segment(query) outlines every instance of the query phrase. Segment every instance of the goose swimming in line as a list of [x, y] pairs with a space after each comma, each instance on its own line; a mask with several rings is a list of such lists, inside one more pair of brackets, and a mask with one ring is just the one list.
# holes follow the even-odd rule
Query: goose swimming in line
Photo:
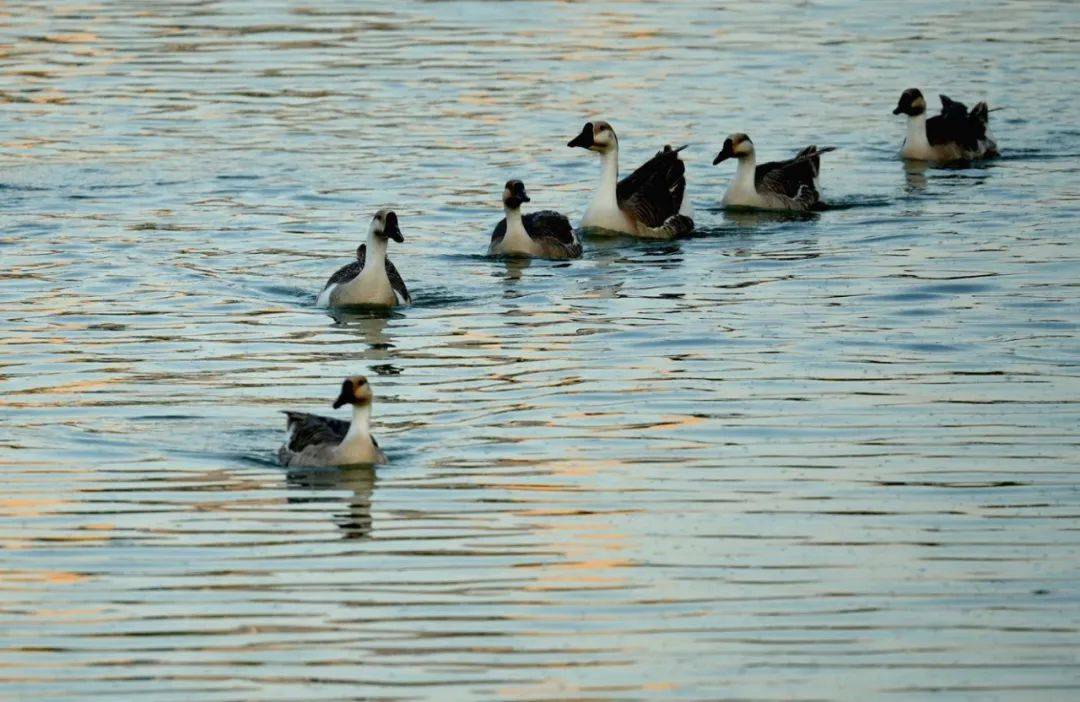
[[400, 243], [404, 241], [399, 227], [396, 212], [381, 208], [372, 219], [366, 244], [360, 245], [357, 250], [357, 260], [341, 268], [330, 277], [316, 301], [317, 306], [372, 305], [391, 307], [410, 303], [411, 299], [402, 278], [386, 254], [389, 238]]
[[756, 165], [754, 145], [747, 134], [735, 133], [726, 138], [722, 149], [713, 161], [714, 166], [730, 158], [736, 158], [738, 162], [736, 173], [722, 200], [725, 206], [806, 212], [819, 206], [820, 198], [817, 183], [820, 166], [820, 155], [835, 150], [833, 146], [819, 149], [816, 145], [808, 146], [791, 159]]
[[685, 166], [677, 154], [686, 146], [675, 149], [667, 146], [625, 179], [618, 181], [618, 140], [612, 126], [605, 121], [586, 122], [580, 134], [568, 143], [568, 147], [580, 147], [599, 153], [601, 160], [601, 181], [581, 221], [580, 228], [597, 228], [647, 238], [673, 238], [691, 233], [694, 227], [690, 205], [685, 198]]
[[496, 226], [492, 234], [488, 255], [539, 257], [551, 259], [567, 259], [581, 257], [582, 248], [566, 216], [551, 210], [538, 211], [523, 216], [520, 210], [522, 203], [531, 201], [521, 180], [510, 180], [505, 185], [503, 195], [505, 217]]
[[939, 115], [927, 118], [926, 114], [927, 106], [925, 98], [918, 89], [912, 88], [902, 92], [893, 114], [908, 114], [907, 133], [901, 148], [901, 156], [906, 159], [942, 162], [983, 159], [998, 155], [997, 145], [988, 132], [989, 110], [986, 102], [979, 102], [969, 112], [966, 106], [943, 95], [939, 95], [943, 108]]
[[288, 437], [277, 453], [280, 461], [286, 467], [304, 466], [311, 467], [324, 467], [357, 464], [375, 464], [386, 463], [387, 459], [370, 432], [370, 418], [373, 395], [369, 382], [362, 376], [352, 376], [343, 381], [339, 395], [333, 404], [334, 410], [348, 403], [353, 406], [352, 422], [300, 412], [286, 411]]

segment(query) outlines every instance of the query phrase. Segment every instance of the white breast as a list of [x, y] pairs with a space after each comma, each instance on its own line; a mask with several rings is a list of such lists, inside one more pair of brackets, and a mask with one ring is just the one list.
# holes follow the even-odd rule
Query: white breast
[[393, 306], [400, 303], [386, 274], [384, 266], [373, 266], [369, 265], [355, 278], [350, 281], [338, 285], [328, 293], [329, 302], [334, 305], [378, 305]]
[[494, 253], [508, 255], [542, 256], [542, 247], [528, 235], [520, 218], [507, 218], [507, 228], [501, 243], [495, 247]]
[[617, 206], [604, 206], [594, 202], [588, 208], [581, 222], [581, 228], [595, 228], [634, 235], [638, 234], [638, 224]]
[[753, 186], [747, 187], [739, 181], [734, 181], [728, 188], [722, 200], [722, 204], [726, 206], [762, 208], [767, 206], [765, 199], [761, 195]]
[[348, 437], [334, 450], [334, 464], [339, 465], [345, 465], [366, 463], [373, 464], [386, 463], [386, 456], [374, 443], [369, 434], [364, 434], [354, 437]]

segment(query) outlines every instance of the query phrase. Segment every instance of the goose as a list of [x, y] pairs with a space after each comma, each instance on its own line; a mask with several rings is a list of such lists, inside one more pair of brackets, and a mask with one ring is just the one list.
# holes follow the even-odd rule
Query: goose
[[601, 161], [601, 179], [579, 227], [606, 230], [638, 237], [668, 239], [692, 233], [694, 227], [690, 205], [685, 198], [685, 166], [677, 154], [686, 146], [673, 149], [667, 145], [652, 158], [623, 180], [618, 181], [618, 139], [611, 125], [604, 121], [586, 122], [581, 133], [568, 143], [568, 147], [579, 147], [599, 153]]
[[988, 130], [989, 108], [985, 102], [979, 102], [969, 112], [966, 106], [943, 95], [939, 95], [942, 106], [941, 114], [930, 118], [926, 117], [927, 103], [920, 90], [912, 88], [902, 92], [893, 115], [906, 114], [908, 118], [906, 136], [901, 148], [901, 156], [906, 159], [941, 162], [984, 159], [998, 155], [997, 145]]
[[738, 162], [736, 173], [722, 200], [724, 206], [805, 212], [819, 206], [820, 199], [817, 187], [817, 179], [820, 167], [820, 155], [835, 150], [835, 146], [819, 148], [815, 145], [808, 146], [791, 159], [756, 165], [754, 144], [746, 133], [734, 133], [726, 139], [721, 150], [713, 161], [714, 166], [730, 158], [736, 158]]
[[489, 255], [535, 257], [553, 259], [568, 259], [581, 257], [582, 248], [566, 216], [551, 210], [538, 211], [522, 216], [520, 204], [531, 201], [521, 180], [510, 180], [505, 184], [503, 195], [505, 217], [495, 226], [488, 251]]
[[352, 422], [300, 412], [286, 411], [288, 436], [278, 452], [279, 461], [286, 467], [324, 467], [357, 464], [378, 464], [387, 462], [386, 457], [370, 432], [370, 418], [373, 393], [370, 385], [364, 376], [351, 376], [343, 381], [339, 395], [333, 404], [334, 410], [349, 403], [353, 408]]
[[316, 304], [324, 308], [345, 305], [370, 305], [390, 307], [411, 303], [411, 299], [404, 282], [397, 270], [386, 254], [389, 238], [400, 243], [404, 241], [399, 227], [396, 213], [387, 209], [380, 209], [374, 216], [370, 224], [367, 242], [359, 246], [356, 253], [357, 260], [341, 268], [331, 276], [317, 298]]

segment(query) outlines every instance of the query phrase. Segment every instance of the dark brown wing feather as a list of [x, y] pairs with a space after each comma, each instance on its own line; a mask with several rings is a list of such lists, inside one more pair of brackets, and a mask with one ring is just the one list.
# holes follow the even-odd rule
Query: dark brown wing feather
[[777, 193], [793, 199], [799, 194], [800, 188], [805, 186], [813, 188], [813, 179], [816, 173], [810, 159], [797, 162], [787, 161], [771, 162], [759, 165], [755, 173], [755, 186], [756, 190]]
[[387, 256], [385, 262], [387, 274], [392, 288], [402, 299], [406, 303], [411, 303], [411, 299], [403, 279], [396, 268]]
[[349, 429], [350, 422], [306, 413], [285, 411], [287, 418], [287, 429], [291, 432], [288, 447], [290, 451], [300, 453], [306, 446], [328, 444], [338, 444], [343, 440]]
[[931, 145], [957, 144], [967, 151], [977, 151], [981, 140], [985, 139], [988, 118], [985, 103], [976, 104], [977, 109], [969, 112], [965, 104], [950, 99], [946, 95], [941, 95], [942, 110], [939, 115], [928, 119], [926, 125], [927, 138]]
[[[575, 241], [572, 226], [566, 216], [551, 210], [544, 210], [523, 215], [522, 219], [526, 232], [534, 239], [549, 238], [571, 246]], [[497, 223], [492, 233], [491, 240], [493, 244], [502, 240], [505, 236], [507, 227], [505, 217]]]
[[[544, 210], [523, 215], [523, 223], [526, 231], [532, 239], [551, 239], [567, 245], [572, 245], [575, 241], [572, 227], [567, 217], [557, 212], [550, 210]], [[505, 219], [502, 226], [505, 233]]]
[[659, 227], [670, 217], [678, 213], [681, 207], [685, 190], [685, 166], [678, 156], [680, 149], [665, 148], [631, 174], [617, 184], [617, 199], [621, 208], [629, 212], [638, 220], [651, 227]]
[[340, 268], [329, 278], [323, 289], [331, 285], [345, 283], [353, 279], [361, 273], [364, 267], [366, 251], [366, 245], [359, 245], [357, 252], [357, 260]]

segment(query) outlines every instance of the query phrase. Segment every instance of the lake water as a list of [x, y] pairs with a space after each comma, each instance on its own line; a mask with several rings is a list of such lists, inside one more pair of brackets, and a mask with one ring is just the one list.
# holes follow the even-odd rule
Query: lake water
[[[0, 699], [285, 700], [556, 700], [1077, 699], [1080, 695], [1080, 298], [1078, 69], [1080, 6], [1073, 2], [738, 3], [725, 8], [690, 2], [634, 3], [63, 2], [10, 0], [0, 7], [0, 465]], [[594, 155], [564, 146], [590, 117], [611, 120], [620, 136], [624, 174], [666, 143], [684, 144], [698, 236], [670, 243], [590, 240], [580, 262], [512, 264], [482, 258], [507, 178], [523, 178], [534, 202], [580, 217], [600, 170]], [[287, 408], [327, 413], [344, 375], [368, 374], [376, 390], [375, 430], [393, 463], [375, 470], [285, 472], [274, 460]], [[723, 214], [717, 206], [734, 164], [709, 165], [728, 132], [749, 131], [763, 159], [785, 157], [808, 143], [840, 147], [823, 159], [824, 198], [834, 209], [806, 218]], [[905, 126], [891, 112], [902, 89], [1005, 107], [991, 118], [1004, 158], [973, 169], [907, 169], [895, 156]], [[328, 274], [349, 260], [378, 206], [397, 209], [406, 241], [390, 249], [416, 303], [389, 316], [329, 315], [311, 304]]]

